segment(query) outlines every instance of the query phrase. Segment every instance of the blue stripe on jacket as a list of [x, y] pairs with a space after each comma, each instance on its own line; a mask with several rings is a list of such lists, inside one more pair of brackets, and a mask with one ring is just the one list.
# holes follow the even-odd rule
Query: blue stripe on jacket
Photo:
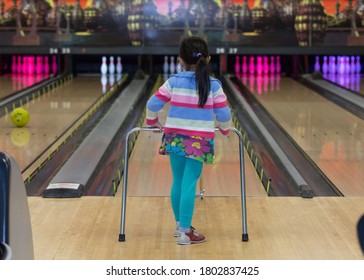
[[229, 108], [230, 107], [224, 107], [220, 108], [214, 108], [214, 112], [216, 115], [216, 120], [219, 122], [226, 122], [230, 120], [231, 118], [231, 112]]
[[157, 112], [162, 109], [165, 104], [165, 102], [164, 102], [155, 96], [154, 95], [148, 100], [147, 105], [147, 107], [150, 111], [155, 112]]
[[169, 111], [168, 117], [183, 119], [198, 120], [210, 121], [214, 119], [213, 111], [210, 109], [196, 108], [190, 108], [174, 106], [171, 105]]

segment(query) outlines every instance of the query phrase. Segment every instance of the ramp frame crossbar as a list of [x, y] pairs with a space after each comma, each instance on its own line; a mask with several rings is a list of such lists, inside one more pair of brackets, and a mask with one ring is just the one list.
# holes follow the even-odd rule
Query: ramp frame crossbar
[[[125, 228], [126, 206], [127, 190], [128, 174], [129, 148], [129, 141], [132, 135], [137, 132], [144, 131], [149, 131], [156, 132], [161, 130], [159, 128], [147, 127], [135, 127], [128, 132], [126, 136], [125, 147], [124, 161], [123, 182], [122, 194], [121, 213], [119, 240], [121, 242], [125, 242]], [[236, 133], [239, 139], [239, 148], [240, 170], [241, 196], [242, 216], [242, 241], [248, 241], [247, 222], [246, 197], [245, 181], [244, 160], [244, 150], [243, 139], [242, 135], [238, 129], [234, 128], [230, 128], [230, 130]], [[218, 132], [218, 127], [214, 129]]]

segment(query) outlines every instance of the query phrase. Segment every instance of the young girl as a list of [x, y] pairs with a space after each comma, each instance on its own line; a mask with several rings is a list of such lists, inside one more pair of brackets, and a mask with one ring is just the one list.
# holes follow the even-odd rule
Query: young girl
[[191, 225], [193, 215], [196, 190], [196, 184], [201, 174], [203, 163], [212, 164], [214, 159], [215, 118], [222, 134], [226, 135], [230, 132], [231, 118], [231, 112], [226, 102], [226, 96], [223, 91], [220, 80], [210, 77], [208, 64], [210, 60], [207, 43], [199, 37], [188, 37], [182, 41], [180, 45], [179, 62], [184, 71], [170, 77], [148, 101], [146, 123], [152, 127], [163, 128], [158, 119], [158, 113], [166, 103], [170, 102], [169, 110], [164, 128], [164, 133], [159, 153], [169, 155], [173, 178], [171, 193], [171, 202], [176, 224], [175, 236], [177, 237], [177, 244], [192, 244], [204, 242], [206, 238], [195, 230]]

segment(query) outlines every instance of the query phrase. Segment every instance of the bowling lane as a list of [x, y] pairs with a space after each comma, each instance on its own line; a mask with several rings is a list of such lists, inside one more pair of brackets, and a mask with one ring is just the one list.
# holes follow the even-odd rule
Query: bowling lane
[[0, 100], [4, 98], [5, 98], [13, 93], [24, 89], [51, 77], [47, 74], [32, 75], [28, 74], [5, 74], [7, 75], [0, 76]]
[[73, 123], [102, 95], [102, 86], [100, 81], [100, 77], [78, 77], [60, 87], [56, 88], [23, 106], [29, 111], [30, 117], [29, 123], [24, 128], [18, 128], [14, 126], [10, 119], [10, 114], [6, 115], [0, 118], [0, 150], [6, 152], [14, 158], [22, 171], [30, 164], [51, 144]]
[[246, 76], [241, 78], [243, 82], [256, 98], [279, 123], [292, 138], [307, 154], [345, 196], [364, 196], [364, 189], [362, 183], [364, 179], [364, 121], [311, 90], [288, 78], [282, 78], [274, 76]]

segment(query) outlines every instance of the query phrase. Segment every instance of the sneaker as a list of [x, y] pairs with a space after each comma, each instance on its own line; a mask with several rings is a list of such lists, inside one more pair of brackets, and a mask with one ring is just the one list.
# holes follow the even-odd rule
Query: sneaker
[[[176, 225], [175, 228], [174, 233], [174, 237], [179, 237], [180, 236], [179, 225]], [[192, 226], [191, 225], [191, 230], [195, 230], [196, 229]]]
[[205, 242], [206, 240], [205, 236], [204, 236], [196, 231], [195, 229], [191, 227], [191, 231], [187, 233], [181, 232], [179, 237], [178, 235], [177, 244], [182, 245], [196, 244]]

